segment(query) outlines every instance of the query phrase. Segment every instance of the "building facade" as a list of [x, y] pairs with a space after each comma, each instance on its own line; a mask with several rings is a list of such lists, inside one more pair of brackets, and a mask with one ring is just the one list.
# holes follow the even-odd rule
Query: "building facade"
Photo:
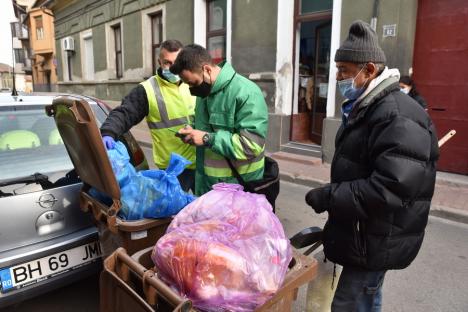
[[32, 92], [32, 81], [31, 52], [29, 44], [29, 32], [27, 28], [23, 23], [26, 17], [26, 13], [31, 1], [19, 1], [13, 0], [12, 3], [14, 9], [14, 13], [17, 20], [10, 23], [11, 29], [13, 54], [14, 58], [13, 63], [13, 67], [15, 74], [15, 87], [17, 91], [28, 92]]
[[26, 18], [24, 22], [28, 27], [30, 35], [29, 36], [29, 42], [31, 53], [33, 84], [33, 88], [35, 92], [47, 92], [56, 91], [57, 77], [55, 49], [54, 17], [52, 11], [42, 6], [43, 1], [36, 1], [32, 7], [28, 10]]
[[7, 64], [1, 63], [0, 64], [0, 91], [5, 92], [11, 92], [12, 86], [13, 86], [12, 79], [13, 81], [12, 74], [12, 67]]
[[[408, 74], [414, 63], [416, 30], [419, 13], [417, 0], [398, 0], [390, 1], [368, 0], [204, 0], [80, 1], [54, 0], [49, 6], [55, 16], [55, 30], [59, 87], [60, 91], [88, 94], [104, 99], [119, 101], [137, 84], [155, 73], [159, 43], [166, 39], [177, 39], [186, 44], [194, 42], [206, 46], [215, 60], [228, 60], [238, 72], [257, 83], [262, 90], [269, 108], [270, 116], [270, 129], [266, 148], [272, 152], [281, 150], [321, 157], [325, 161], [331, 161], [334, 151], [334, 138], [341, 121], [341, 98], [336, 89], [336, 70], [333, 59], [336, 50], [346, 35], [350, 24], [357, 18], [371, 23], [376, 30], [381, 45], [387, 56], [387, 65], [392, 68], [399, 68], [402, 74]], [[454, 12], [464, 5], [461, 1], [448, 0], [450, 10]], [[419, 6], [423, 3], [436, 11], [439, 0], [420, 0]], [[431, 115], [431, 98], [427, 98]], [[415, 73], [414, 77], [420, 80], [421, 75]], [[448, 169], [457, 172], [464, 171]]]

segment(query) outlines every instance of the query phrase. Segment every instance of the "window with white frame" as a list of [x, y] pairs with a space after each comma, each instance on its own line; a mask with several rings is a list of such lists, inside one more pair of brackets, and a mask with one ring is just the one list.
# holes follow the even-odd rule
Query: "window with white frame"
[[63, 81], [72, 81], [72, 67], [73, 53], [74, 52], [65, 50], [65, 45], [64, 41], [68, 38], [63, 38], [61, 41], [61, 47], [62, 65], [63, 77]]
[[81, 33], [81, 38], [82, 52], [81, 56], [83, 76], [83, 80], [94, 80], [94, 62], [93, 43], [92, 30], [88, 30]]
[[[230, 61], [231, 55], [232, 11], [232, 0], [195, 0], [194, 5], [194, 42], [206, 47], [215, 62], [220, 62], [224, 60]], [[204, 23], [199, 21], [206, 21]]]
[[206, 47], [215, 63], [218, 63], [226, 60], [226, 22], [227, 4], [227, 0], [207, 0], [207, 18], [206, 41]]
[[166, 39], [165, 30], [165, 5], [164, 3], [156, 5], [141, 11], [142, 25], [142, 46], [143, 68], [144, 68], [143, 77], [148, 77], [156, 74], [158, 67], [158, 60], [161, 43]]
[[41, 40], [44, 39], [44, 33], [43, 22], [43, 18], [41, 14], [40, 16], [38, 16], [34, 17], [36, 30], [36, 38], [37, 40]]
[[115, 24], [117, 25], [112, 26], [114, 42], [114, 53], [115, 63], [116, 77], [118, 78], [122, 78], [123, 76], [123, 71], [122, 50], [122, 37], [121, 28], [120, 24]]
[[125, 57], [123, 52], [124, 48], [123, 41], [124, 43], [123, 23], [121, 18], [107, 23], [105, 27], [106, 31], [106, 51], [107, 73], [107, 78], [111, 80], [124, 78], [124, 71]]
[[163, 40], [163, 30], [162, 15], [162, 10], [150, 15], [151, 21], [151, 46], [152, 72], [154, 76], [157, 72], [158, 64], [157, 59], [159, 54], [160, 46]]

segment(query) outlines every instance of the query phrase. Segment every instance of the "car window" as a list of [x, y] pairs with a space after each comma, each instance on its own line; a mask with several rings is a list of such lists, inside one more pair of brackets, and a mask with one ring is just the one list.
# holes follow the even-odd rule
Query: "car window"
[[[78, 182], [76, 176], [66, 175], [73, 170], [73, 166], [56, 126], [53, 118], [46, 115], [44, 105], [32, 105], [18, 104], [20, 105], [0, 106], [0, 185], [5, 184], [11, 184], [0, 187], [0, 192], [11, 194], [21, 194], [42, 189], [40, 185], [35, 183], [26, 184], [26, 183], [10, 183], [9, 181], [39, 173], [47, 176], [50, 182], [60, 186]], [[98, 127], [104, 121], [106, 116], [102, 109], [96, 105], [91, 105], [95, 114]]]

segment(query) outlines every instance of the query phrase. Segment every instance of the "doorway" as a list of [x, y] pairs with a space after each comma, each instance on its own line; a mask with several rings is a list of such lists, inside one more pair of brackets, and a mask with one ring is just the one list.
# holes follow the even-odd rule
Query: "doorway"
[[51, 71], [49, 70], [45, 70], [44, 72], [45, 76], [46, 80], [45, 78], [46, 84], [46, 90], [47, 92], [51, 92], [52, 91], [51, 84]]
[[324, 1], [319, 4], [315, 1], [300, 0], [296, 0], [295, 33], [295, 79], [293, 107], [291, 125], [291, 141], [304, 144], [317, 145], [321, 145], [323, 120], [326, 116], [326, 108], [328, 93], [328, 83], [330, 63], [331, 31], [332, 11], [332, 1]]

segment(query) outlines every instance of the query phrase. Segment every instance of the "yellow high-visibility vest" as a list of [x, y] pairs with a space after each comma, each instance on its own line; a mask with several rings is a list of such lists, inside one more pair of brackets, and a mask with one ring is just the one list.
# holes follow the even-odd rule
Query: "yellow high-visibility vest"
[[196, 98], [191, 95], [187, 84], [183, 83], [171, 83], [156, 75], [141, 83], [145, 90], [147, 95], [149, 106], [149, 112], [146, 118], [147, 123], [151, 132], [153, 149], [153, 156], [155, 164], [161, 169], [167, 168], [171, 151], [178, 154], [193, 162], [188, 168], [195, 169], [195, 147], [185, 143], [179, 138], [175, 136], [175, 132], [182, 128], [184, 125], [193, 123], [195, 103]]

